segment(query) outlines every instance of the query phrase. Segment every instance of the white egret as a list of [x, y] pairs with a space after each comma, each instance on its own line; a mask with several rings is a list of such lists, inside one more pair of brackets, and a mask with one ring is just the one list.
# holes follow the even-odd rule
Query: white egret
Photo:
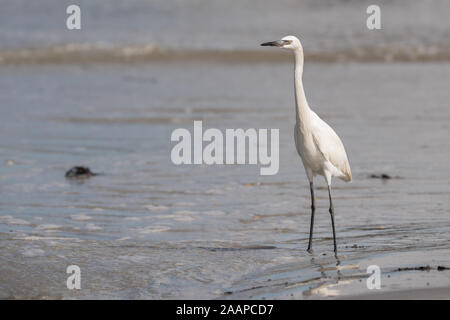
[[334, 251], [337, 253], [334, 213], [331, 191], [331, 181], [332, 177], [336, 177], [348, 182], [352, 180], [352, 175], [346, 152], [343, 143], [333, 129], [314, 112], [311, 110], [306, 99], [302, 79], [304, 60], [303, 48], [299, 39], [294, 36], [287, 36], [277, 41], [267, 42], [260, 45], [265, 46], [274, 46], [293, 51], [295, 58], [294, 80], [296, 111], [296, 123], [294, 129], [294, 136], [296, 147], [304, 165], [307, 177], [310, 183], [311, 201], [311, 218], [308, 251], [311, 252], [315, 209], [315, 201], [314, 194], [313, 177], [317, 175], [323, 175], [328, 186], [329, 202], [330, 206], [329, 211], [331, 218], [333, 233]]

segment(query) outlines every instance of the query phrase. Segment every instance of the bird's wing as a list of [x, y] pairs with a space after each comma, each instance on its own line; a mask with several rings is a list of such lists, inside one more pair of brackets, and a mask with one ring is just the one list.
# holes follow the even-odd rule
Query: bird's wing
[[333, 129], [316, 114], [313, 112], [312, 120], [313, 127], [312, 134], [314, 143], [323, 156], [327, 160], [342, 174], [341, 178], [346, 181], [352, 181], [352, 176], [350, 166], [343, 143]]

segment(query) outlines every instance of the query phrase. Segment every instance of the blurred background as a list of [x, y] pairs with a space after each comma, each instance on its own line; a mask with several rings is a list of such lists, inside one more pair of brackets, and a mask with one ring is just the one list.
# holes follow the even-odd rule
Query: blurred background
[[[92, 1], [60, 1], [44, 0], [34, 4], [24, 0], [13, 1], [1, 1], [3, 9], [0, 15], [2, 22], [0, 37], [2, 49], [1, 56], [3, 64], [18, 62], [76, 62], [74, 54], [84, 62], [92, 62], [96, 57], [94, 53], [103, 54], [102, 61], [121, 59], [132, 61], [137, 58], [147, 60], [171, 54], [181, 58], [190, 51], [201, 52], [205, 50], [236, 53], [249, 51], [256, 56], [262, 55], [257, 45], [264, 39], [276, 39], [284, 35], [294, 33], [302, 39], [308, 55], [327, 60], [435, 60], [448, 60], [449, 44], [448, 0], [428, 0], [413, 4], [406, 0], [388, 1], [362, 1], [342, 0], [302, 1], [282, 0], [277, 2], [245, 0], [235, 3], [227, 1], [178, 0], [162, 1], [129, 0], [117, 2], [112, 0]], [[372, 4], [379, 4], [382, 10], [382, 31], [369, 32], [366, 26], [366, 8]], [[82, 13], [82, 29], [77, 31], [70, 31], [65, 27], [66, 9], [70, 4], [80, 5]], [[8, 54], [8, 49], [15, 49], [15, 55]]]
[[[303, 298], [329, 296], [331, 292], [319, 289], [348, 281], [336, 295], [366, 293], [364, 264], [381, 263], [386, 290], [448, 284], [448, 274], [406, 275], [395, 273], [396, 267], [448, 264], [450, 224], [448, 214], [450, 184], [449, 153], [450, 3], [446, 1], [376, 1], [381, 8], [381, 30], [366, 29], [367, 7], [375, 1], [298, 1], [140, 0], [112, 1], [0, 0], [0, 297], [5, 298], [275, 298]], [[309, 186], [292, 137], [294, 123], [293, 60], [287, 51], [259, 47], [261, 42], [277, 40], [290, 33], [301, 38], [306, 55], [304, 78], [307, 99], [314, 110], [335, 129], [345, 144], [353, 173], [354, 183], [334, 182], [339, 261], [333, 256], [327, 193], [321, 177], [317, 178], [318, 205], [313, 256], [305, 254], [309, 229]], [[203, 128], [280, 128], [280, 170], [276, 176], [259, 176], [259, 166], [174, 166], [170, 160], [172, 130], [182, 127], [192, 130], [194, 120], [203, 120]], [[71, 291], [66, 288], [66, 266], [73, 264], [81, 266], [83, 290]], [[63, 174], [74, 165], [85, 165], [101, 175], [79, 180], [66, 179]], [[81, 6], [81, 30], [66, 29], [66, 9], [71, 3]], [[373, 179], [385, 173], [390, 179]]]

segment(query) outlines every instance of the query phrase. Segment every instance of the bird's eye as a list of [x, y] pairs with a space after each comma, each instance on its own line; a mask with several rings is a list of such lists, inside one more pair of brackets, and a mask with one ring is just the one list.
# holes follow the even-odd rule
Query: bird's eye
[[284, 41], [284, 45], [288, 45], [292, 43], [292, 40], [282, 40]]

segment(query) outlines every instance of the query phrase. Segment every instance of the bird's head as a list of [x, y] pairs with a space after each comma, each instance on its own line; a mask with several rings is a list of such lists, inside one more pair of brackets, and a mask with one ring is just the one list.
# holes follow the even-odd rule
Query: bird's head
[[284, 37], [280, 40], [262, 43], [261, 46], [273, 46], [291, 50], [302, 50], [302, 46], [300, 41], [297, 37], [290, 35]]

